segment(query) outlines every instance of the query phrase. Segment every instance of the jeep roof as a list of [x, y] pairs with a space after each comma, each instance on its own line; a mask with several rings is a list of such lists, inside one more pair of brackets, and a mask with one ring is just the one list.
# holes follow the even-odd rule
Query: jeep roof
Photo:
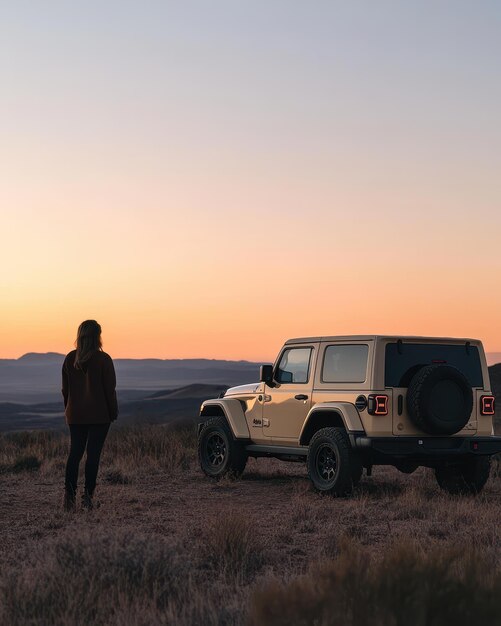
[[477, 339], [469, 338], [447, 337], [423, 336], [388, 335], [340, 335], [338, 336], [325, 336], [292, 338], [286, 341], [284, 345], [300, 343], [335, 341], [364, 341], [382, 339], [409, 341], [442, 342], [452, 342], [456, 343], [467, 342], [478, 344], [481, 342]]

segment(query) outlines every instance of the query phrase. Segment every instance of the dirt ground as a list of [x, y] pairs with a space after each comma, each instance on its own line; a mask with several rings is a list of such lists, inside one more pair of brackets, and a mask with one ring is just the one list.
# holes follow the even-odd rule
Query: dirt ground
[[352, 498], [334, 499], [314, 493], [307, 478], [304, 465], [265, 459], [251, 459], [244, 474], [239, 480], [214, 482], [204, 476], [194, 464], [187, 470], [169, 474], [160, 470], [136, 473], [129, 484], [109, 484], [103, 476], [96, 492], [97, 507], [93, 512], [79, 511], [71, 515], [62, 511], [62, 476], [28, 473], [0, 475], [0, 568], [28, 557], [33, 545], [64, 531], [78, 533], [82, 527], [116, 529], [131, 527], [138, 531], [159, 533], [169, 538], [199, 533], [206, 525], [235, 511], [253, 522], [256, 533], [284, 566], [293, 561], [295, 571], [310, 561], [336, 549], [335, 542], [343, 533], [355, 537], [364, 545], [377, 552], [399, 538], [417, 538], [423, 542], [471, 537], [475, 541], [488, 536], [490, 548], [497, 548], [501, 537], [497, 522], [501, 517], [501, 479], [493, 475], [481, 495], [474, 497], [451, 497], [440, 491], [430, 470], [420, 468], [412, 475], [404, 475], [391, 468], [374, 467], [373, 477], [364, 477]]

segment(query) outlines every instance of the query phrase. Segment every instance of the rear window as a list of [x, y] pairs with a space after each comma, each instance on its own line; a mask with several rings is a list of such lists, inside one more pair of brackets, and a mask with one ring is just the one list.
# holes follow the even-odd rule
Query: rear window
[[463, 373], [472, 387], [483, 387], [483, 381], [481, 363], [478, 348], [473, 346], [442, 344], [429, 344], [405, 343], [391, 343], [386, 345], [385, 372], [385, 386], [406, 388], [417, 371], [423, 366], [437, 363], [450, 365], [455, 367]]
[[327, 347], [325, 351], [322, 374], [322, 381], [330, 383], [360, 383], [366, 381], [366, 375], [368, 355], [368, 346], [364, 344], [355, 344], [353, 345], [332, 345]]

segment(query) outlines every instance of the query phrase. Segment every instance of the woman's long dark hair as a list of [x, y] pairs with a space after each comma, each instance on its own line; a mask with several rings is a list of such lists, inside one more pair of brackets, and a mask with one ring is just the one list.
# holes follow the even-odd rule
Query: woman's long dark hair
[[76, 347], [76, 354], [74, 364], [75, 368], [82, 369], [81, 366], [97, 351], [102, 349], [101, 331], [101, 327], [97, 321], [93, 320], [86, 320], [80, 324], [77, 334], [77, 338], [75, 343]]

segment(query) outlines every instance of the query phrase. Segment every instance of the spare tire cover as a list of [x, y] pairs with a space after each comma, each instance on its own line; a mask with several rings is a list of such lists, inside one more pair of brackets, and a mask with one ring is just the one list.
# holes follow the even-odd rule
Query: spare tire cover
[[410, 418], [418, 428], [429, 434], [450, 435], [462, 430], [469, 421], [473, 407], [473, 394], [472, 389], [468, 381], [461, 371], [450, 365], [435, 364], [422, 367], [414, 376], [409, 385], [407, 396], [407, 408]]

